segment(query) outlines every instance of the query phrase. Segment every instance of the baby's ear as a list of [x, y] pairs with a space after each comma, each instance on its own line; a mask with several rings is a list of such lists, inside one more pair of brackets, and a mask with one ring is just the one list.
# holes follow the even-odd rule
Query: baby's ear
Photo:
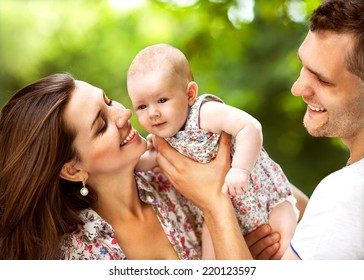
[[76, 162], [73, 160], [64, 164], [59, 175], [60, 177], [69, 181], [77, 182], [80, 181], [84, 181], [85, 179], [84, 180], [85, 177], [81, 170], [76, 167]]
[[190, 83], [189, 81], [187, 88], [188, 102], [190, 106], [194, 103], [197, 97], [198, 93], [198, 86], [196, 82], [192, 81]]

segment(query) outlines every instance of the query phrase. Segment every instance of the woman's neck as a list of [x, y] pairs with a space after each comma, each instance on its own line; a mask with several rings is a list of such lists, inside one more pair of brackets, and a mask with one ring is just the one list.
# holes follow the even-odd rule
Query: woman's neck
[[117, 221], [126, 217], [134, 216], [137, 217], [143, 215], [143, 204], [139, 197], [137, 186], [135, 179], [134, 174], [131, 176], [123, 176], [118, 179], [110, 180], [98, 189], [98, 200], [97, 205], [94, 209], [99, 215], [111, 224], [113, 224], [113, 221]]

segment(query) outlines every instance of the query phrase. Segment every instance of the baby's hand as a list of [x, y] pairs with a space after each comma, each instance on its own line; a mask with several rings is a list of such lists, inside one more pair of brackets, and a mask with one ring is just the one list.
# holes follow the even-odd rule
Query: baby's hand
[[135, 168], [135, 171], [142, 172], [150, 171], [154, 171], [154, 168], [157, 168], [158, 166], [156, 159], [157, 153], [157, 149], [154, 147], [156, 147], [153, 143], [153, 138], [154, 138], [152, 134], [149, 134], [146, 138], [147, 145], [147, 149], [143, 155], [140, 158]]
[[147, 144], [147, 150], [151, 151], [156, 150], [156, 146], [154, 142], [155, 141], [154, 139], [154, 135], [152, 134], [148, 134], [146, 138]]
[[230, 199], [232, 196], [244, 194], [249, 188], [250, 173], [248, 170], [237, 168], [230, 168], [230, 169], [225, 178], [225, 182], [222, 189], [223, 194]]

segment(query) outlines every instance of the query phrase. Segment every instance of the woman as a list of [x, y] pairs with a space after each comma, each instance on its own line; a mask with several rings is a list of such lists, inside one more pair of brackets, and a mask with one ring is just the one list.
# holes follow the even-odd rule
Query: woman
[[[170, 182], [160, 173], [144, 173], [134, 174], [134, 169], [140, 157], [146, 150], [146, 143], [130, 125], [131, 111], [114, 101], [110, 100], [102, 90], [84, 82], [76, 80], [69, 74], [56, 74], [44, 78], [19, 90], [3, 108], [0, 121], [0, 203], [1, 207], [0, 228], [0, 250], [2, 259], [201, 259], [200, 233], [203, 216], [212, 236], [217, 258], [244, 258], [239, 248], [245, 246], [236, 221], [231, 203], [220, 192], [228, 166], [228, 142], [225, 138], [217, 159], [205, 167], [183, 162], [183, 169], [178, 172], [178, 165], [166, 166], [171, 159], [165, 143], [158, 141], [164, 154], [158, 155], [158, 161], [163, 171], [168, 175], [179, 191], [196, 204], [198, 208], [174, 190]], [[189, 189], [190, 185], [200, 184], [198, 191]], [[189, 177], [183, 176], [180, 172], [187, 172]], [[210, 194], [205, 198], [208, 189]], [[215, 175], [212, 179], [211, 172]]]
[[[0, 201], [1, 208], [0, 225], [0, 259], [110, 259], [175, 258], [186, 259], [201, 258], [200, 236], [202, 213], [211, 233], [217, 258], [226, 259], [237, 259], [246, 257], [241, 249], [245, 247], [230, 201], [219, 192], [228, 167], [229, 151], [229, 142], [225, 134], [221, 139], [220, 151], [216, 160], [208, 164], [198, 164], [177, 153], [162, 139], [157, 139], [159, 152], [157, 158], [161, 169], [179, 191], [198, 206], [202, 212], [174, 190], [168, 180], [160, 174], [146, 173], [134, 174], [134, 167], [146, 148], [145, 142], [130, 125], [131, 111], [108, 99], [103, 91], [84, 82], [75, 80], [69, 74], [55, 74], [35, 82], [18, 91], [2, 110], [0, 121]], [[270, 234], [271, 228], [266, 224], [244, 238], [254, 258], [269, 259], [279, 248], [279, 233]]]

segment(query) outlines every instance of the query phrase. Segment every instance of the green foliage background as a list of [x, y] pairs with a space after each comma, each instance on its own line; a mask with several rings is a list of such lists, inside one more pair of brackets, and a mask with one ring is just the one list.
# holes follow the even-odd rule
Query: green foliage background
[[[301, 123], [306, 107], [302, 100], [291, 95], [290, 88], [297, 77], [301, 66], [296, 56], [298, 47], [306, 34], [308, 26], [307, 18], [321, 0], [174, 0], [145, 0], [143, 5], [131, 9], [124, 5], [133, 3], [138, 4], [138, 0], [65, 0], [61, 1], [43, 0], [0, 0], [0, 103], [1, 107], [17, 89], [41, 77], [56, 72], [70, 72], [78, 79], [86, 81], [105, 90], [111, 98], [119, 101], [127, 107], [131, 106], [126, 90], [125, 79], [126, 71], [135, 54], [147, 45], [163, 42], [171, 44], [181, 49], [189, 59], [201, 93], [208, 92], [216, 94], [228, 104], [242, 109], [253, 115], [263, 124], [264, 146], [272, 158], [279, 163], [292, 183], [310, 195], [317, 184], [324, 176], [345, 165], [348, 154], [338, 139], [320, 139], [309, 136]], [[146, 135], [133, 116], [132, 123], [142, 134]], [[255, 4], [253, 10], [249, 10], [249, 5]]]

